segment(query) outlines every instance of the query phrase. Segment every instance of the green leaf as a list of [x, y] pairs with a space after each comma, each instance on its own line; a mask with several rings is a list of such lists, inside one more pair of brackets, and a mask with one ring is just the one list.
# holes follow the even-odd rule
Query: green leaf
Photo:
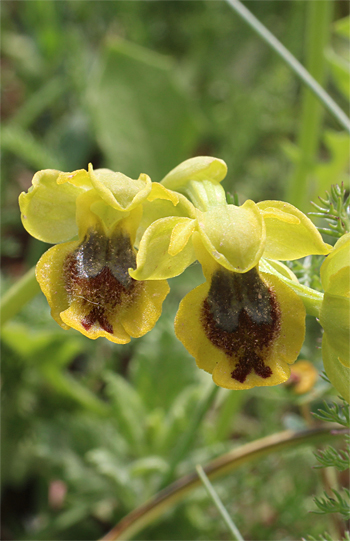
[[107, 385], [106, 393], [112, 401], [114, 414], [119, 424], [121, 431], [131, 447], [132, 454], [143, 454], [145, 444], [144, 439], [146, 420], [146, 413], [145, 408], [137, 392], [124, 378], [117, 374], [111, 372], [107, 372], [102, 376]]
[[180, 162], [191, 154], [197, 131], [189, 103], [176, 83], [173, 63], [166, 57], [121, 40], [111, 40], [106, 42], [99, 62], [90, 80], [87, 91], [88, 102], [90, 107], [98, 141], [105, 155], [109, 167], [116, 171], [120, 171], [133, 178], [138, 178], [140, 173], [148, 173], [153, 180], [160, 180], [175, 164]]
[[10, 152], [21, 159], [24, 163], [30, 167], [38, 170], [52, 168], [52, 169], [65, 170], [65, 161], [63, 157], [58, 155], [49, 149], [47, 147], [44, 143], [40, 141], [30, 133], [22, 129], [21, 127], [9, 125], [10, 126], [4, 126], [1, 131], [1, 149]]
[[329, 160], [319, 163], [315, 168], [314, 174], [318, 181], [313, 194], [311, 194], [311, 199], [315, 200], [318, 195], [329, 189], [330, 184], [340, 184], [343, 180], [346, 188], [349, 184], [349, 178], [346, 173], [348, 165], [349, 155], [349, 146], [350, 140], [349, 135], [344, 132], [337, 132], [329, 130], [324, 133], [323, 141], [329, 154]]
[[346, 99], [349, 99], [350, 95], [350, 81], [349, 77], [350, 73], [350, 64], [341, 56], [332, 50], [328, 50], [326, 53], [326, 57], [330, 65], [332, 75], [338, 88], [343, 94]]
[[334, 23], [334, 29], [337, 34], [346, 38], [349, 38], [350, 32], [350, 15], [339, 20]]

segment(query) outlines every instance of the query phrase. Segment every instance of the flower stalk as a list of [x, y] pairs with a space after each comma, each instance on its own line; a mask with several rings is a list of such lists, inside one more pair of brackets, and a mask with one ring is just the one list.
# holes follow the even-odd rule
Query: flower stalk
[[[290, 430], [268, 436], [242, 446], [213, 460], [203, 468], [207, 476], [210, 480], [231, 472], [241, 466], [262, 458], [273, 452], [279, 452], [293, 448], [299, 445], [311, 445], [341, 436], [334, 432], [334, 427], [321, 427], [312, 429], [296, 431]], [[192, 472], [178, 480], [157, 494], [153, 499], [134, 510], [126, 516], [99, 541], [115, 541], [119, 539], [127, 540], [132, 538], [155, 520], [162, 516], [165, 512], [184, 499], [191, 491], [200, 486], [201, 482], [197, 472]]]

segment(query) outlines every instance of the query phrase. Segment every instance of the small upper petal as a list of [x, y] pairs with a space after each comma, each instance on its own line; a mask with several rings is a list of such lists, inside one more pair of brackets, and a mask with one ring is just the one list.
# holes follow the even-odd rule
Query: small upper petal
[[112, 171], [108, 169], [93, 169], [91, 164], [89, 164], [89, 173], [92, 185], [100, 196], [107, 204], [120, 211], [128, 211], [134, 208], [145, 200], [151, 192], [152, 186], [151, 179], [146, 174], [141, 174], [138, 180], [134, 180], [121, 173]]
[[166, 188], [177, 191], [181, 191], [190, 180], [211, 180], [215, 182], [221, 182], [225, 177], [227, 173], [227, 167], [224, 161], [218, 158], [203, 156], [198, 156], [184, 161], [167, 174], [161, 182]]
[[155, 280], [171, 278], [180, 274], [195, 260], [195, 253], [190, 239], [197, 221], [184, 217], [169, 216], [157, 220], [147, 228], [141, 240], [137, 256], [137, 270], [130, 270], [130, 274], [134, 279], [141, 280]]
[[236, 272], [245, 272], [256, 266], [263, 253], [265, 245], [265, 225], [261, 214], [258, 208], [253, 201], [248, 200], [243, 205], [239, 207], [232, 205], [219, 205], [204, 212], [197, 211], [198, 225], [198, 229], [200, 233], [202, 242], [208, 252], [215, 260], [218, 263], [229, 270]]
[[76, 223], [76, 198], [88, 188], [84, 185], [76, 186], [68, 181], [61, 185], [57, 182], [62, 172], [55, 170], [42, 170], [35, 174], [32, 181], [33, 186], [29, 189], [28, 193], [22, 192], [19, 197], [19, 203], [21, 211], [22, 222], [26, 230], [34, 237], [44, 242], [51, 243], [58, 243], [66, 241], [77, 235], [78, 231]]

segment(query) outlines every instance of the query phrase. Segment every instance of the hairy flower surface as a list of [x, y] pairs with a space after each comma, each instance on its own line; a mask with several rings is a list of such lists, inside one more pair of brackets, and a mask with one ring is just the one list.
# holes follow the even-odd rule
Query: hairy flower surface
[[287, 380], [290, 375], [289, 364], [295, 362], [303, 342], [305, 333], [305, 310], [302, 302], [292, 290], [274, 275], [259, 272], [257, 266], [244, 273], [232, 272], [217, 263], [205, 249], [198, 233], [194, 237], [197, 257], [202, 266], [206, 282], [193, 290], [182, 300], [175, 321], [175, 333], [195, 359], [198, 366], [211, 374], [216, 384], [229, 389], [246, 389], [256, 386], [275, 385]]
[[[37, 279], [50, 305], [53, 318], [65, 329], [74, 328], [90, 338], [104, 337], [116, 343], [128, 343], [131, 337], [139, 337], [150, 330], [160, 316], [162, 304], [169, 290], [167, 281], [136, 281], [129, 275], [129, 269], [136, 269], [136, 252], [134, 248], [136, 234], [142, 215], [142, 204], [147, 199], [151, 201], [158, 198], [168, 199], [177, 205], [177, 196], [158, 184], [152, 183], [147, 175], [141, 175], [137, 181], [106, 169], [93, 170], [90, 165], [89, 171], [81, 170], [70, 173], [49, 170], [41, 171], [34, 176], [32, 189], [26, 194], [22, 192], [20, 199], [23, 224], [32, 235], [46, 242], [60, 243], [48, 250], [39, 260], [36, 270]], [[65, 241], [76, 236], [77, 240]]]

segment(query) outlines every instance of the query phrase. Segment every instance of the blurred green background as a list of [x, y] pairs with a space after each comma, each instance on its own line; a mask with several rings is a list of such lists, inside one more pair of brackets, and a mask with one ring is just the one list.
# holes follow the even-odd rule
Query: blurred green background
[[[144, 172], [157, 182], [181, 161], [197, 155], [210, 155], [224, 159], [230, 169], [223, 186], [242, 200], [284, 199], [298, 159], [298, 137], [302, 123], [302, 84], [272, 51], [243, 23], [224, 1], [2, 1], [2, 216], [2, 286], [5, 290], [38, 260], [48, 246], [28, 236], [21, 225], [17, 199], [20, 192], [28, 189], [36, 170], [50, 168], [72, 171], [93, 162], [94, 168], [107, 167], [135, 178]], [[148, 336], [120, 347], [98, 338], [95, 343], [73, 331], [62, 331], [51, 318], [43, 294], [35, 298], [4, 329], [2, 339], [3, 402], [2, 411], [2, 540], [97, 540], [120, 519], [159, 490], [196, 406], [212, 384], [211, 377], [195, 368], [194, 360], [174, 337], [173, 320], [180, 299], [203, 279], [199, 265], [194, 265], [181, 276], [170, 281], [172, 289], [156, 328]], [[241, 469], [214, 485], [246, 540], [293, 540], [338, 526], [324, 516], [315, 519], [313, 497], [324, 489], [311, 450], [296, 450]], [[304, 408], [316, 410], [328, 386], [320, 380], [307, 396], [298, 397], [289, 386], [255, 389], [242, 393], [222, 390], [192, 439], [189, 450], [174, 470], [176, 478], [237, 445], [289, 427], [305, 427], [310, 422]], [[230, 539], [227, 531], [204, 490], [200, 489], [136, 538], [149, 540]], [[328, 113], [321, 112], [315, 159], [308, 173], [305, 191], [322, 195], [332, 182], [347, 181], [348, 139]], [[302, 63], [307, 56], [308, 1], [269, 1], [248, 1], [247, 6]], [[348, 15], [348, 3], [335, 1], [331, 15], [327, 48], [319, 55], [329, 75], [326, 86], [339, 105], [346, 108], [348, 43], [336, 22]], [[312, 360], [321, 371], [320, 328], [311, 320], [301, 358]]]

